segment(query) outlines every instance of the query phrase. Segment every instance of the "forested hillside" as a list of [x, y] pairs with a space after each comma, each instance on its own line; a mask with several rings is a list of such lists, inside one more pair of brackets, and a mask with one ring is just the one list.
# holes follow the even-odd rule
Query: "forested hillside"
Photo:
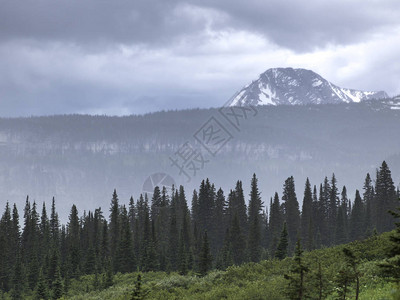
[[[23, 206], [26, 195], [37, 202], [50, 201], [55, 195], [61, 219], [66, 223], [71, 204], [76, 204], [82, 212], [100, 206], [104, 209], [109, 205], [110, 191], [117, 189], [119, 197], [126, 202], [132, 194], [136, 200], [142, 192], [145, 180], [153, 173], [163, 172], [172, 176], [177, 186], [184, 185], [186, 190], [192, 192], [203, 178], [208, 178], [224, 189], [226, 195], [238, 179], [246, 183], [255, 172], [260, 179], [258, 185], [266, 204], [289, 175], [293, 175], [299, 187], [303, 185], [308, 177], [313, 184], [319, 183], [325, 176], [335, 173], [341, 186], [345, 184], [353, 199], [356, 189], [360, 187], [361, 174], [374, 174], [381, 161], [386, 160], [393, 171], [396, 184], [400, 181], [400, 141], [397, 137], [400, 129], [400, 99], [389, 99], [385, 101], [374, 101], [354, 104], [257, 107], [257, 112], [247, 112], [247, 119], [239, 118], [239, 130], [235, 128], [215, 109], [198, 109], [161, 112], [138, 116], [117, 117], [73, 115], [9, 119], [0, 118], [0, 199]], [[233, 136], [213, 157], [193, 136], [213, 116]], [[197, 151], [202, 153], [205, 163], [196, 165], [196, 170], [185, 169], [191, 178], [190, 182], [171, 161], [186, 141]], [[245, 194], [249, 194], [249, 184], [244, 185]]]
[[[227, 273], [213, 273], [217, 276], [235, 271], [229, 266], [270, 259], [257, 267], [285, 263], [279, 262], [289, 256], [295, 256], [299, 268], [305, 272], [307, 268], [301, 265], [302, 248], [309, 251], [370, 237], [394, 229], [394, 219], [387, 213], [398, 206], [399, 191], [395, 187], [388, 165], [384, 161], [373, 179], [367, 173], [362, 189], [356, 191], [354, 201], [349, 201], [345, 185], [340, 190], [335, 175], [324, 180], [319, 186], [312, 186], [307, 178], [302, 192], [296, 192], [293, 175], [285, 180], [281, 197], [276, 192], [268, 207], [260, 194], [256, 174], [251, 178], [249, 195], [244, 195], [242, 182], [237, 180], [235, 188], [227, 192], [217, 188], [207, 179], [202, 181], [199, 188], [189, 196], [182, 185], [168, 194], [166, 187], [156, 187], [151, 199], [143, 194], [135, 201], [132, 197], [128, 203], [122, 203], [114, 189], [109, 210], [103, 212], [101, 208], [80, 212], [75, 204], [71, 207], [67, 225], [62, 225], [59, 219], [54, 198], [48, 213], [46, 203], [39, 204], [27, 198], [22, 215], [24, 228], [20, 229], [20, 214], [17, 206], [7, 203], [0, 222], [0, 287], [3, 294], [14, 299], [34, 297], [57, 299], [63, 295], [73, 294], [75, 282], [85, 275], [92, 275], [91, 284], [87, 283], [87, 290], [102, 290], [114, 285], [114, 274], [122, 273], [162, 271], [205, 276], [212, 270], [228, 270]], [[354, 271], [356, 259], [353, 252], [347, 252], [346, 256]], [[372, 258], [384, 258], [384, 253], [379, 248]], [[191, 196], [191, 209], [187, 206]], [[328, 281], [332, 280], [333, 273], [328, 276]], [[301, 209], [298, 201], [303, 198]], [[314, 263], [313, 270], [319, 272]], [[329, 286], [336, 286], [330, 281]], [[327, 260], [334, 259], [328, 255]]]
[[[229, 299], [239, 300], [246, 299], [280, 300], [289, 299], [355, 299], [357, 290], [357, 275], [359, 282], [359, 300], [399, 299], [396, 293], [396, 285], [382, 271], [380, 264], [385, 263], [385, 256], [390, 234], [386, 233], [379, 236], [373, 236], [366, 240], [354, 242], [350, 244], [321, 249], [302, 253], [301, 257], [301, 264], [305, 270], [303, 274], [303, 284], [299, 290], [300, 275], [296, 270], [298, 266], [298, 260], [295, 256], [281, 260], [275, 259], [264, 260], [259, 263], [246, 263], [240, 266], [231, 266], [224, 270], [214, 270], [202, 278], [191, 273], [185, 276], [177, 273], [155, 272], [118, 274], [113, 277], [113, 286], [105, 289], [94, 287], [95, 275], [86, 275], [77, 280], [71, 280], [70, 293], [65, 299], [83, 300], [106, 299], [196, 299], [200, 300]], [[345, 254], [344, 249], [348, 249], [354, 256], [354, 260], [348, 258]], [[139, 293], [137, 287], [137, 274], [141, 275], [141, 283]], [[297, 297], [300, 289], [302, 293], [302, 298]]]

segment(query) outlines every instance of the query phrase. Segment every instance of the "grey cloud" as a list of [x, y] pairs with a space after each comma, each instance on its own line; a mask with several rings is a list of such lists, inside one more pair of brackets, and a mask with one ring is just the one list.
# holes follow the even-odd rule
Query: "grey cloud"
[[230, 15], [230, 26], [258, 32], [279, 45], [297, 51], [307, 51], [317, 48], [321, 48], [329, 44], [351, 44], [367, 39], [378, 30], [386, 27], [399, 26], [400, 8], [397, 0], [385, 1], [363, 1], [359, 0], [353, 1], [344, 0], [334, 1], [301, 1], [293, 0], [289, 1], [275, 0], [264, 1], [254, 0], [242, 1], [238, 0], [220, 1], [204, 0], [206, 1], [193, 1], [203, 5], [208, 6], [225, 12]]
[[330, 44], [347, 44], [357, 42], [366, 38], [381, 27], [399, 25], [400, 9], [397, 1], [350, 1], [346, 0], [334, 1], [292, 1], [271, 0], [267, 1], [251, 0], [247, 1], [231, 0], [212, 1], [208, 0], [190, 0], [186, 2], [171, 0], [100, 1], [96, 0], [80, 1], [75, 0], [43, 1], [27, 0], [29, 1], [3, 1], [0, 13], [0, 38], [4, 40], [19, 38], [25, 39], [66, 40], [82, 44], [92, 44], [126, 43], [168, 44], [183, 35], [190, 35], [203, 30], [207, 19], [197, 19], [186, 15], [178, 8], [189, 4], [195, 7], [213, 9], [221, 12], [227, 16], [220, 21], [220, 16], [213, 16], [213, 26], [218, 29], [225, 28], [245, 29], [262, 34], [278, 45], [298, 51], [305, 51]]
[[177, 5], [176, 1], [145, 0], [123, 1], [86, 0], [88, 1], [68, 0], [53, 1], [49, 0], [38, 1], [30, 0], [26, 1], [3, 1], [0, 13], [0, 38], [4, 40], [17, 39], [62, 40], [85, 45], [99, 45], [103, 46], [109, 43], [164, 43], [175, 36], [193, 31], [198, 24], [191, 22], [186, 22], [184, 27], [181, 21], [179, 16], [174, 16], [174, 11]]

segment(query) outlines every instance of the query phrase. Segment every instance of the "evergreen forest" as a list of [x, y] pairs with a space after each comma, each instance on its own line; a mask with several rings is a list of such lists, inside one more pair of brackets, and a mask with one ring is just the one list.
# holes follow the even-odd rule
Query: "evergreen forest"
[[[296, 191], [293, 175], [283, 182], [283, 189], [267, 200], [258, 190], [259, 178], [254, 174], [247, 184], [238, 180], [228, 192], [223, 190], [207, 179], [202, 180], [198, 189], [187, 192], [184, 187], [155, 187], [153, 195], [141, 194], [136, 200], [132, 197], [125, 202], [119, 199], [116, 189], [112, 193], [110, 207], [104, 210], [100, 207], [81, 212], [75, 204], [71, 206], [67, 224], [61, 224], [54, 197], [50, 204], [32, 202], [27, 196], [25, 207], [21, 210], [14, 204], [6, 203], [0, 222], [0, 299], [265, 299], [391, 299], [400, 299], [397, 288], [400, 277], [400, 223], [396, 223], [400, 194], [393, 181], [389, 167], [384, 161], [374, 175], [367, 174], [360, 189], [349, 196], [345, 185], [339, 186], [335, 173], [314, 185], [307, 179]], [[247, 185], [249, 193], [244, 192], [243, 184]]]

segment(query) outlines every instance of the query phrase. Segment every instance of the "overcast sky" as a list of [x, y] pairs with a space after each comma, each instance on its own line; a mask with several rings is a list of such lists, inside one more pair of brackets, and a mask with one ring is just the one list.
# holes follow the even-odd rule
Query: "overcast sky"
[[225, 0], [211, 1], [133, 0], [121, 1], [89, 0], [28, 0], [22, 1], [0, 0], [0, 116], [20, 116], [79, 113], [119, 115], [136, 114], [157, 110], [220, 106], [242, 87], [267, 69], [275, 67], [299, 67], [313, 70], [339, 86], [364, 90], [384, 90], [391, 96], [400, 94], [400, 6], [398, 0], [319, 0], [315, 1], [281, 0]]

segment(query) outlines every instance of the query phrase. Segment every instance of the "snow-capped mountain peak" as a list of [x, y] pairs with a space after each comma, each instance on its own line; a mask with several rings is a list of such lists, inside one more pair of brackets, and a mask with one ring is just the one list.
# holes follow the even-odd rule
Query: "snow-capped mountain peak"
[[228, 105], [233, 106], [264, 105], [293, 105], [316, 104], [351, 102], [358, 102], [371, 99], [378, 99], [389, 98], [385, 91], [361, 91], [339, 87], [331, 83], [313, 71], [304, 69], [282, 68], [273, 68], [268, 70], [261, 74], [259, 78], [243, 88], [231, 99]]

